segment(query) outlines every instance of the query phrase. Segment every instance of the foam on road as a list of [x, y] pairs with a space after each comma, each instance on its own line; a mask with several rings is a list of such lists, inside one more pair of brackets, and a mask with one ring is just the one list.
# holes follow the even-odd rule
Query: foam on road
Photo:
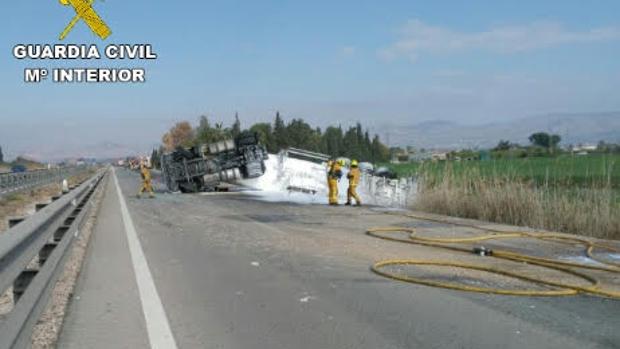
[[[281, 154], [270, 154], [269, 158], [265, 161], [266, 171], [263, 176], [252, 179], [240, 180], [239, 184], [258, 190], [248, 193], [262, 200], [272, 202], [290, 202], [306, 204], [328, 204], [327, 171], [326, 164], [319, 164], [286, 156]], [[407, 207], [415, 197], [417, 187], [412, 180], [392, 181], [372, 176], [368, 174], [363, 174], [357, 189], [363, 203], [388, 207]], [[340, 203], [346, 203], [348, 183], [347, 177], [348, 169], [343, 167], [343, 176], [338, 185]], [[298, 192], [289, 188], [300, 188], [314, 192], [314, 194]]]

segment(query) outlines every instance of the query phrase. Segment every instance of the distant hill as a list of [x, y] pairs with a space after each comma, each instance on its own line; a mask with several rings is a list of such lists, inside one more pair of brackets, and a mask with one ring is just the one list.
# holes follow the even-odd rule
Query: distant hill
[[62, 161], [68, 159], [86, 158], [109, 159], [120, 158], [133, 155], [144, 155], [149, 154], [156, 145], [151, 146], [145, 145], [128, 145], [109, 142], [102, 142], [94, 144], [89, 144], [79, 147], [55, 147], [39, 148], [27, 154], [30, 158], [45, 159], [54, 162]]
[[397, 127], [393, 126], [383, 132], [389, 132], [391, 145], [405, 146], [410, 145], [420, 148], [483, 148], [495, 146], [499, 140], [503, 139], [524, 144], [529, 143], [528, 138], [533, 132], [542, 131], [554, 133], [562, 135], [562, 144], [597, 143], [601, 140], [612, 142], [620, 142], [620, 112], [600, 113], [551, 114], [542, 116], [529, 117], [507, 122], [490, 123], [478, 125], [470, 125], [448, 121], [430, 121]]
[[0, 163], [0, 173], [11, 172], [11, 168], [16, 165], [21, 165], [25, 166], [27, 170], [45, 169], [48, 165], [20, 156], [15, 159], [14, 161], [7, 163], [6, 162]]
[[14, 161], [9, 164], [9, 166], [22, 165], [26, 167], [29, 170], [44, 169], [48, 167], [44, 164], [24, 157], [19, 156], [21, 157], [17, 157]]

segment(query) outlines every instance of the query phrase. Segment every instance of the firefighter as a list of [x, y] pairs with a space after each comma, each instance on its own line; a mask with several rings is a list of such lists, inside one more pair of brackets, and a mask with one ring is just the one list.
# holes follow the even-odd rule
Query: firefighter
[[151, 174], [150, 170], [149, 169], [144, 162], [141, 162], [140, 167], [140, 171], [142, 179], [142, 185], [140, 190], [137, 195], [138, 198], [141, 198], [142, 193], [146, 192], [145, 191], [149, 193], [149, 197], [154, 198], [154, 192], [152, 187]]
[[331, 159], [327, 161], [327, 172], [326, 170], [327, 175], [328, 187], [329, 185], [329, 174], [331, 171], [332, 165], [333, 167], [334, 160], [331, 160]]
[[344, 160], [340, 160], [336, 161], [333, 161], [329, 169], [328, 176], [329, 200], [329, 205], [338, 205], [338, 183], [342, 175], [342, 167], [344, 163]]
[[352, 160], [351, 163], [350, 170], [347, 176], [349, 182], [349, 186], [347, 192], [347, 201], [345, 205], [352, 205], [352, 197], [356, 202], [356, 206], [361, 206], [361, 201], [356, 191], [358, 185], [360, 180], [360, 172], [358, 162], [357, 160]]

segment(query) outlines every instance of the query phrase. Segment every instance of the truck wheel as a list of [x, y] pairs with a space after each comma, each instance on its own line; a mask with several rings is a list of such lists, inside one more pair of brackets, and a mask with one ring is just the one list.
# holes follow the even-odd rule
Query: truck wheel
[[186, 183], [188, 182], [183, 182], [179, 184], [181, 192], [186, 193], [193, 193], [200, 192], [203, 190], [204, 184], [202, 178], [196, 178], [191, 181], [192, 182]]
[[168, 189], [172, 192], [178, 192], [179, 190], [179, 186], [177, 182], [172, 180], [169, 180], [167, 183], [167, 185]]
[[208, 148], [210, 154], [214, 155], [229, 151], [235, 150], [235, 145], [233, 141], [231, 140], [223, 140], [225, 141], [221, 141], [209, 144], [207, 148]]
[[195, 184], [192, 182], [188, 183], [184, 182], [184, 183], [179, 184], [179, 188], [182, 193], [195, 193], [196, 191]]

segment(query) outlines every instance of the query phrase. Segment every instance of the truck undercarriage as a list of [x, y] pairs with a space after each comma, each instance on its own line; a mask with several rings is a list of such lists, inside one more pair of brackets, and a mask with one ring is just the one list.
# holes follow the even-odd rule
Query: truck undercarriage
[[265, 161], [268, 157], [266, 148], [259, 143], [257, 134], [246, 131], [237, 136], [234, 140], [227, 140], [209, 144], [198, 145], [188, 149], [181, 147], [172, 152], [163, 155], [161, 161], [163, 179], [169, 190], [174, 192], [178, 191], [189, 193], [215, 190], [221, 182], [233, 182], [240, 179], [254, 178], [262, 176], [265, 171]]

